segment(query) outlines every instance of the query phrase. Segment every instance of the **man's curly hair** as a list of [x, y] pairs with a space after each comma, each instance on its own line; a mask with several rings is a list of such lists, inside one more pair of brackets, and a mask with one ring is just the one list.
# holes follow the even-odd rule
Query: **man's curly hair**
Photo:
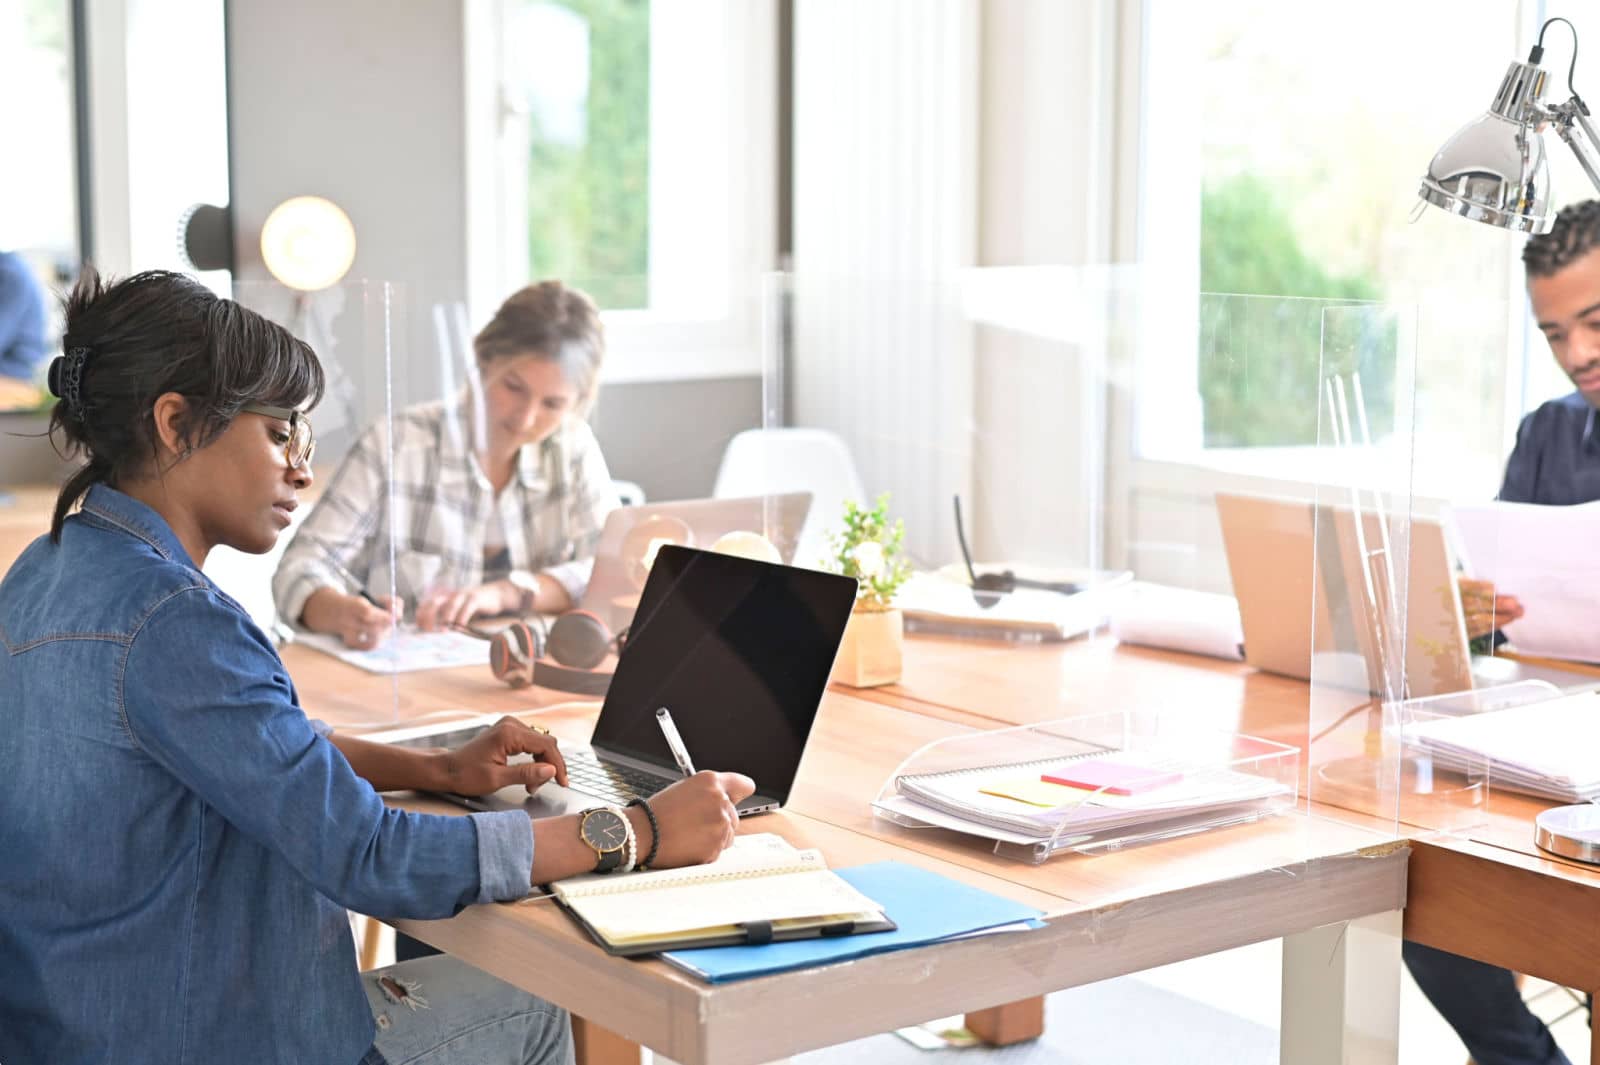
[[1549, 233], [1530, 237], [1523, 248], [1522, 257], [1528, 277], [1550, 277], [1600, 246], [1600, 200], [1589, 200], [1566, 207], [1560, 211]]

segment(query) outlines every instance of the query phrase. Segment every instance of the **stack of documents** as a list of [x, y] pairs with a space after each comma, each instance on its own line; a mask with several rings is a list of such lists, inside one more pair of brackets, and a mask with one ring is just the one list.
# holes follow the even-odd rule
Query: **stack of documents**
[[877, 934], [709, 949], [678, 950], [661, 955], [664, 960], [706, 981], [720, 982], [821, 965], [916, 946], [988, 934], [1023, 931], [1041, 926], [1042, 911], [905, 863], [886, 861], [839, 870], [838, 875], [864, 894], [880, 901], [898, 926], [896, 930]]
[[961, 635], [1011, 635], [1050, 640], [1068, 639], [1104, 625], [1109, 612], [1112, 590], [1127, 584], [1133, 577], [1128, 571], [1105, 572], [1014, 569], [1017, 575], [1041, 580], [1068, 581], [1084, 586], [1082, 591], [1070, 595], [1048, 590], [1021, 588], [1005, 594], [985, 595], [982, 603], [975, 597], [967, 573], [960, 567], [948, 567], [936, 573], [915, 573], [897, 593], [895, 602], [914, 631], [945, 632]]
[[1120, 642], [1239, 661], [1243, 659], [1243, 638], [1241, 618], [1237, 600], [1230, 596], [1140, 582], [1135, 582], [1117, 594], [1109, 620], [1110, 634]]
[[874, 807], [896, 819], [940, 827], [1010, 843], [1072, 845], [1096, 838], [1142, 834], [1163, 834], [1254, 818], [1268, 811], [1273, 801], [1293, 794], [1289, 786], [1271, 778], [1222, 767], [1197, 765], [1177, 752], [1110, 752], [905, 776], [896, 779], [897, 794], [877, 801]]
[[776, 834], [741, 836], [714, 862], [698, 866], [623, 874], [590, 874], [556, 882], [550, 889], [596, 941], [614, 955], [636, 955], [673, 947], [755, 943], [890, 930], [896, 926], [879, 904], [827, 869], [819, 851], [796, 849]]
[[1437, 766], [1473, 774], [1486, 773], [1490, 788], [1516, 791], [1566, 802], [1600, 800], [1600, 692], [1585, 693], [1489, 712], [1442, 718], [1411, 724], [1403, 730], [1408, 745], [1430, 754]]

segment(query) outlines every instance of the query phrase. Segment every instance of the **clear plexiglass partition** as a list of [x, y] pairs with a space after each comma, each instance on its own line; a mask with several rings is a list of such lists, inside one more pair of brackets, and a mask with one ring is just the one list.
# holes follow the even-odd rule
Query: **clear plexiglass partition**
[[[1232, 858], [1280, 866], [1396, 835], [1399, 804], [1382, 783], [1400, 773], [1397, 744], [1354, 741], [1364, 771], [1341, 783], [1356, 814], [1313, 795], [1319, 767], [1347, 753], [1316, 733], [1350, 710], [1313, 652], [1316, 612], [1327, 604], [1315, 581], [1319, 511], [1344, 503], [1352, 482], [1368, 488], [1350, 456], [1379, 447], [1410, 452], [1411, 383], [1387, 306], [1354, 305], [1362, 320], [1339, 319], [1348, 302], [1178, 292], [1130, 267], [1018, 267], [969, 270], [937, 281], [777, 274], [767, 297], [782, 317], [782, 418], [768, 420], [767, 489], [811, 491], [824, 558], [843, 526], [845, 500], [883, 501], [890, 520], [905, 523], [900, 557], [911, 571], [893, 599], [903, 623], [897, 697], [985, 718], [1023, 747], [1073, 723], [1112, 722], [1136, 752], [1190, 747], [1208, 752], [1177, 773], [1194, 781], [1236, 769], [1231, 744], [1269, 744], [1273, 798], [1214, 817], [1161, 817], [1105, 835], [1071, 832], [1077, 808], [1057, 819], [1070, 845], [1012, 847], [1011, 857], [1093, 862], [1132, 848], [1158, 862], [1164, 845], [1192, 856], [1212, 832]], [[1030, 760], [997, 757], [984, 741], [953, 740], [921, 750], [908, 738], [904, 765], [882, 780], [875, 829], [913, 845], [993, 848], [995, 840], [912, 823], [899, 785], [932, 756], [943, 771], [984, 771]], [[1409, 550], [1409, 483], [1379, 508], [1383, 552]], [[1044, 787], [1027, 797], [985, 796], [1034, 823], [1052, 797]], [[1350, 436], [1331, 435], [1341, 387]]]
[[[1321, 489], [1305, 522], [1313, 531], [1312, 695], [1308, 794], [1320, 806], [1397, 821], [1406, 834], [1441, 832], [1524, 847], [1532, 837], [1536, 798], [1571, 801], [1583, 797], [1571, 782], [1541, 778], [1535, 764], [1559, 764], [1563, 740], [1554, 730], [1540, 736], [1562, 712], [1547, 705], [1600, 680], [1583, 666], [1544, 658], [1582, 658], [1582, 649], [1551, 615], [1583, 597], [1582, 591], [1533, 600], [1562, 571], [1581, 589], [1587, 562], [1550, 556], [1562, 537], [1552, 525], [1580, 519], [1576, 512], [1493, 502], [1514, 437], [1525, 369], [1512, 359], [1521, 342], [1522, 308], [1492, 301], [1480, 305], [1424, 300], [1411, 305], [1341, 305], [1323, 310], [1321, 441], [1341, 471]], [[1540, 625], [1494, 627], [1493, 593], [1525, 596]]]
[[[811, 501], [804, 492], [769, 493], [725, 457], [738, 430], [759, 428], [779, 393], [781, 374], [761, 364], [778, 347], [761, 341], [762, 287], [752, 282], [742, 294], [741, 320], [752, 323], [738, 380], [720, 391], [736, 408], [697, 418], [693, 385], [670, 365], [683, 349], [639, 352], [642, 311], [606, 307], [605, 295], [639, 288], [606, 280], [529, 287], [471, 319], [459, 283], [353, 281], [308, 294], [270, 282], [239, 283], [234, 297], [309, 342], [322, 360], [328, 387], [310, 419], [317, 436], [314, 477], [277, 552], [260, 559], [219, 551], [208, 569], [280, 642], [296, 644], [295, 665], [318, 675], [302, 688], [310, 711], [349, 728], [404, 724], [602, 697], [655, 553], [665, 543], [726, 550], [793, 562]], [[631, 346], [619, 381], [606, 342], [619, 334]], [[506, 637], [498, 665], [494, 640], [520, 619], [526, 630]], [[662, 365], [661, 382], [652, 381], [651, 360]]]

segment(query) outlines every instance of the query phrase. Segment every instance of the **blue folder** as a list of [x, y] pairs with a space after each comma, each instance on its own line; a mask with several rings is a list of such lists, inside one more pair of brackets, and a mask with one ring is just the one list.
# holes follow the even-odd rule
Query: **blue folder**
[[932, 943], [955, 936], [1019, 922], [1041, 926], [1042, 911], [902, 862], [888, 861], [837, 870], [837, 874], [880, 905], [898, 927], [892, 931], [772, 943], [759, 946], [735, 946], [678, 950], [661, 954], [665, 960], [706, 981], [716, 983], [804, 968]]

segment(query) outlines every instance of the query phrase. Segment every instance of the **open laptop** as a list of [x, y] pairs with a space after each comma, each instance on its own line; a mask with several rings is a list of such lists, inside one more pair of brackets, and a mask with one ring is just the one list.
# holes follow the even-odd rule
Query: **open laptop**
[[[531, 798], [520, 785], [477, 798], [450, 796], [473, 809], [524, 809], [537, 818], [648, 796], [682, 777], [655, 718], [657, 707], [668, 706], [690, 757], [698, 768], [741, 772], [755, 780], [757, 792], [738, 805], [741, 816], [776, 809], [787, 801], [857, 593], [854, 578], [674, 546], [661, 547], [645, 585], [632, 631], [619, 660], [589, 745], [561, 744], [569, 772], [569, 788], [547, 783]], [[394, 731], [365, 738], [411, 746], [457, 746], [498, 718], [469, 728], [458, 722]]]
[[[1339, 651], [1354, 663], [1343, 683], [1380, 693], [1387, 687], [1376, 611], [1368, 603], [1383, 602], [1391, 576], [1386, 567], [1381, 522], [1373, 512], [1358, 517], [1351, 508], [1217, 492], [1216, 501], [1230, 573], [1241, 616], [1246, 662], [1262, 670], [1310, 680], [1314, 651], [1336, 665]], [[1405, 555], [1405, 571], [1391, 574], [1404, 613], [1403, 667], [1406, 698], [1439, 695], [1528, 680], [1543, 680], [1570, 692], [1600, 686], [1595, 677], [1493, 656], [1470, 654], [1453, 553], [1440, 521], [1412, 516], [1407, 538], [1389, 545], [1396, 560]]]
[[608, 513], [596, 548], [594, 566], [580, 606], [605, 621], [614, 632], [630, 624], [649, 568], [643, 562], [653, 540], [658, 538], [706, 549], [728, 532], [747, 531], [762, 534], [775, 545], [783, 562], [791, 563], [813, 498], [810, 492], [793, 492], [756, 497], [685, 500], [618, 508]]

